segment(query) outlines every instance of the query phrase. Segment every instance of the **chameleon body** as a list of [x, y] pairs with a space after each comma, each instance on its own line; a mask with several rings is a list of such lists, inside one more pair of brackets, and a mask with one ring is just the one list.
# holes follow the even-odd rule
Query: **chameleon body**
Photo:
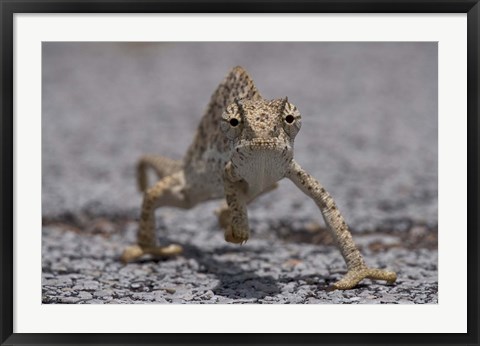
[[[349, 289], [355, 287], [364, 278], [384, 280], [392, 284], [396, 279], [396, 273], [367, 267], [362, 256], [354, 243], [348, 227], [331, 196], [319, 182], [302, 168], [293, 158], [294, 139], [301, 127], [301, 116], [296, 106], [285, 99], [266, 100], [262, 97], [247, 72], [241, 67], [234, 67], [215, 91], [200, 123], [194, 140], [181, 162], [158, 156], [144, 156], [139, 160], [137, 173], [139, 189], [144, 193], [137, 244], [126, 248], [122, 256], [123, 262], [129, 262], [145, 254], [164, 256], [176, 255], [182, 251], [180, 245], [158, 246], [155, 234], [154, 209], [163, 206], [171, 206], [188, 209], [203, 201], [225, 197], [224, 205], [217, 211], [220, 225], [225, 229], [225, 241], [242, 245], [249, 239], [249, 229], [246, 205], [258, 196], [275, 188], [279, 179], [288, 178], [302, 191], [315, 201], [347, 264], [347, 273], [342, 279], [332, 285], [331, 289]], [[148, 188], [147, 169], [154, 169], [160, 181]]]

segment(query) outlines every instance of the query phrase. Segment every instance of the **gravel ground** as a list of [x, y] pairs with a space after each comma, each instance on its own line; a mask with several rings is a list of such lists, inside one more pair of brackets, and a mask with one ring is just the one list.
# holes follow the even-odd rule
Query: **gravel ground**
[[[181, 215], [172, 216], [171, 221], [163, 225], [160, 239], [165, 243], [176, 242], [184, 246], [185, 252], [175, 259], [163, 260], [146, 260], [124, 266], [117, 258], [123, 247], [134, 241], [137, 223], [132, 221], [112, 222], [105, 219], [99, 219], [88, 225], [79, 228], [57, 223], [45, 227], [43, 235], [43, 291], [42, 298], [44, 303], [221, 303], [282, 303], [293, 304], [316, 303], [366, 303], [371, 304], [394, 303], [437, 303], [437, 262], [436, 239], [430, 239], [428, 230], [418, 226], [405, 237], [397, 237], [390, 234], [360, 234], [356, 240], [370, 265], [393, 268], [400, 277], [395, 285], [386, 285], [365, 280], [355, 290], [331, 292], [327, 290], [330, 283], [339, 279], [344, 271], [344, 262], [336, 248], [330, 245], [331, 241], [324, 230], [307, 224], [305, 228], [290, 231], [298, 237], [286, 239], [280, 234], [268, 235], [265, 230], [270, 227], [269, 223], [258, 221], [255, 226], [255, 238], [249, 241], [248, 246], [240, 247], [224, 243], [223, 233], [215, 223], [205, 219], [200, 222], [190, 217], [179, 222]], [[195, 232], [200, 224], [215, 232]]]
[[[116, 43], [43, 43], [42, 146], [43, 270], [42, 303], [433, 303], [437, 303], [437, 45], [433, 43], [184, 43], [180, 44]], [[184, 254], [173, 259], [137, 262], [124, 266], [118, 260], [122, 248], [134, 241], [141, 196], [135, 189], [134, 168], [136, 158], [145, 153], [156, 153], [180, 159], [192, 139], [197, 124], [212, 92], [228, 70], [234, 65], [244, 65], [266, 98], [288, 97], [303, 113], [303, 127], [296, 140], [295, 158], [327, 187], [347, 220], [368, 264], [393, 269], [400, 275], [397, 284], [390, 286], [365, 280], [358, 288], [347, 292], [329, 292], [324, 289], [345, 270], [343, 260], [326, 232], [316, 205], [288, 182], [281, 182], [280, 188], [254, 202], [249, 209], [253, 236], [246, 245], [241, 247], [225, 243], [213, 212], [218, 202], [208, 202], [186, 212], [166, 207], [157, 212], [158, 235], [163, 243], [176, 242], [185, 248]]]

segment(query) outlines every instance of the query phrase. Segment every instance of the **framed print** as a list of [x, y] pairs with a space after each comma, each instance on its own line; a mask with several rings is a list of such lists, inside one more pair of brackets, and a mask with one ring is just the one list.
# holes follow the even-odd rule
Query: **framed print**
[[417, 2], [389, 1], [289, 2], [134, 2], [2, 1], [2, 154], [1, 158], [2, 222], [2, 345], [41, 344], [423, 344], [478, 344], [477, 166], [478, 126], [478, 1]]

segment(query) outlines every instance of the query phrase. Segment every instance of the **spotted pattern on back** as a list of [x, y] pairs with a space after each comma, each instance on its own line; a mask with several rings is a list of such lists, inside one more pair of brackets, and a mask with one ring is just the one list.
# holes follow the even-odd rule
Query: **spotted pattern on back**
[[207, 149], [213, 149], [220, 153], [225, 153], [230, 150], [229, 141], [221, 131], [220, 126], [221, 116], [227, 106], [233, 103], [237, 100], [246, 99], [261, 99], [261, 96], [252, 79], [242, 67], [238, 66], [231, 70], [213, 94], [198, 128], [195, 138], [188, 150], [184, 160], [185, 165], [195, 164], [196, 161], [202, 160], [203, 154]]

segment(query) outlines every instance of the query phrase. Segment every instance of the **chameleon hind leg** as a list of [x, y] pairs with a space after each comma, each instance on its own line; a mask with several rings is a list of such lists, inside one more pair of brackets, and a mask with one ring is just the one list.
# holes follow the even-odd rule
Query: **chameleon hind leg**
[[144, 255], [149, 254], [155, 256], [173, 256], [182, 252], [181, 246], [174, 244], [163, 247], [158, 245], [155, 230], [155, 217], [154, 213], [156, 209], [162, 206], [170, 206], [182, 208], [190, 208], [191, 206], [185, 193], [183, 171], [179, 171], [162, 179], [145, 192], [142, 206], [138, 232], [137, 235], [137, 244], [126, 248], [121, 256], [121, 260], [126, 263], [134, 260]]
[[333, 199], [318, 181], [309, 174], [294, 161], [292, 161], [289, 171], [287, 172], [287, 176], [300, 190], [313, 199], [320, 209], [326, 224], [333, 236], [347, 265], [347, 272], [344, 277], [332, 285], [330, 289], [340, 289], [344, 290], [354, 288], [363, 278], [368, 278], [378, 280], [384, 280], [390, 283], [396, 282], [397, 277], [396, 273], [385, 270], [367, 267], [361, 254], [356, 246], [346, 223], [339, 211]]
[[159, 180], [165, 177], [181, 170], [182, 168], [182, 162], [178, 160], [174, 160], [166, 157], [154, 155], [143, 155], [139, 160], [137, 164], [137, 185], [140, 192], [145, 192], [149, 186], [148, 179], [148, 170], [153, 169]]

